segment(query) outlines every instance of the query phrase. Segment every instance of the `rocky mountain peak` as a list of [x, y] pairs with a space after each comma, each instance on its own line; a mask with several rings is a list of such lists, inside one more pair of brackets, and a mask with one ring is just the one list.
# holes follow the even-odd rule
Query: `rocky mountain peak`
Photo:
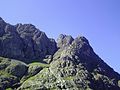
[[68, 35], [60, 34], [57, 40], [57, 45], [59, 48], [67, 46], [69, 46], [72, 42], [74, 40], [72, 36]]
[[2, 56], [10, 58], [17, 59], [21, 60], [25, 62], [31, 62], [33, 60], [38, 59], [38, 60], [43, 58], [47, 55], [53, 55], [54, 53], [57, 49], [56, 43], [55, 41], [48, 38], [45, 33], [36, 28], [34, 25], [30, 24], [18, 24], [14, 26], [15, 25], [12, 25], [4, 23], [1, 22], [0, 25], [0, 38], [1, 36], [0, 41], [0, 56]]
[[89, 44], [88, 40], [83, 36], [77, 36], [79, 37], [75, 38], [75, 42], [77, 43], [80, 42]]
[[0, 17], [0, 90], [120, 90], [120, 75], [116, 72], [109, 66], [95, 53], [88, 40], [83, 36], [79, 36], [75, 38], [69, 35], [61, 34], [59, 36], [57, 40], [57, 42], [53, 39], [47, 37], [47, 35], [42, 31], [41, 31], [33, 25], [31, 24], [20, 24], [12, 25], [5, 22]]

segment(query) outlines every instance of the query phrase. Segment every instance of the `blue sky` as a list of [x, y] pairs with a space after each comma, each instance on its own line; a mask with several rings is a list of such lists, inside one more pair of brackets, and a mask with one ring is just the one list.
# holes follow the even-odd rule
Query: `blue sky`
[[20, 23], [31, 23], [35, 25], [36, 27], [45, 32], [48, 36], [49, 37], [57, 38], [59, 34], [63, 33], [64, 34], [68, 34], [74, 36], [72, 37], [77, 37], [78, 35], [82, 35], [86, 37], [89, 41], [95, 52], [109, 65], [116, 71], [120, 73], [120, 23], [120, 0], [1, 0], [0, 3], [0, 15], [3, 19], [9, 23], [13, 24]]

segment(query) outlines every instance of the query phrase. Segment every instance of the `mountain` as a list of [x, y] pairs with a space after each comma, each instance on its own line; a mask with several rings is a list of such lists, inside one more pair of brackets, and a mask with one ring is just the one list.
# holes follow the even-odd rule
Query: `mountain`
[[22, 25], [23, 24], [18, 24], [14, 26], [7, 23], [1, 18], [0, 19], [0, 56], [11, 58], [18, 59], [25, 62], [32, 62], [32, 60], [42, 59], [47, 55], [53, 55], [57, 49], [55, 40], [53, 39], [49, 39], [44, 32], [43, 32], [39, 30], [34, 26], [30, 24], [26, 24]]
[[94, 51], [90, 45], [88, 40], [83, 36], [79, 36], [75, 38], [69, 35], [66, 35], [62, 34], [58, 37], [57, 42], [54, 39], [48, 38], [46, 34], [35, 27], [34, 25], [30, 24], [22, 24], [12, 25], [8, 23], [6, 23], [1, 17], [0, 19], [0, 90], [120, 90], [120, 75], [116, 72], [101, 59]]

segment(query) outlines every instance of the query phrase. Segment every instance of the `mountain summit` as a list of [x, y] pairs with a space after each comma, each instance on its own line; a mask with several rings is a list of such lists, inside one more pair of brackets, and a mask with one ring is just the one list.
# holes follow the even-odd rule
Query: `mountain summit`
[[60, 34], [56, 42], [54, 39], [48, 38], [46, 34], [35, 27], [34, 25], [30, 24], [22, 24], [12, 25], [8, 23], [6, 23], [1, 17], [0, 19], [0, 90], [120, 90], [120, 75], [116, 72], [101, 59], [94, 51], [90, 45], [88, 40], [83, 36], [79, 36], [75, 38], [69, 35]]

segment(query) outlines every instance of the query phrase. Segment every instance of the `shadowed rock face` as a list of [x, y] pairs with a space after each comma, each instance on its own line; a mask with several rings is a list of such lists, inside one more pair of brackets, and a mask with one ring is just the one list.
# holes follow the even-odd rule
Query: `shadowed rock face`
[[5, 57], [17, 59], [21, 60], [25, 62], [30, 62], [30, 60], [41, 59], [43, 58], [47, 55], [53, 55], [54, 53], [57, 49], [56, 43], [53, 39], [49, 39], [44, 32], [43, 32], [39, 30], [34, 26], [31, 24], [27, 24], [21, 25], [23, 24], [18, 24], [14, 26], [4, 22], [4, 19], [3, 21], [1, 17], [0, 19], [0, 56], [4, 56]]
[[[61, 34], [58, 38], [56, 43], [54, 39], [49, 39], [44, 32], [43, 32], [39, 30], [34, 26], [30, 24], [23, 24], [11, 25], [5, 22], [0, 17], [0, 72], [0, 90], [4, 90], [9, 89], [16, 90], [120, 90], [120, 75], [116, 72], [110, 67], [97, 55], [96, 54], [90, 45], [88, 40], [83, 36], [79, 36], [76, 38], [71, 37], [73, 36]], [[38, 60], [38, 62], [30, 63], [34, 61], [35, 61]], [[26, 64], [23, 62], [27, 62], [31, 64]], [[42, 61], [47, 63], [39, 63], [42, 62]], [[3, 57], [7, 57], [8, 58], [3, 58]]]

